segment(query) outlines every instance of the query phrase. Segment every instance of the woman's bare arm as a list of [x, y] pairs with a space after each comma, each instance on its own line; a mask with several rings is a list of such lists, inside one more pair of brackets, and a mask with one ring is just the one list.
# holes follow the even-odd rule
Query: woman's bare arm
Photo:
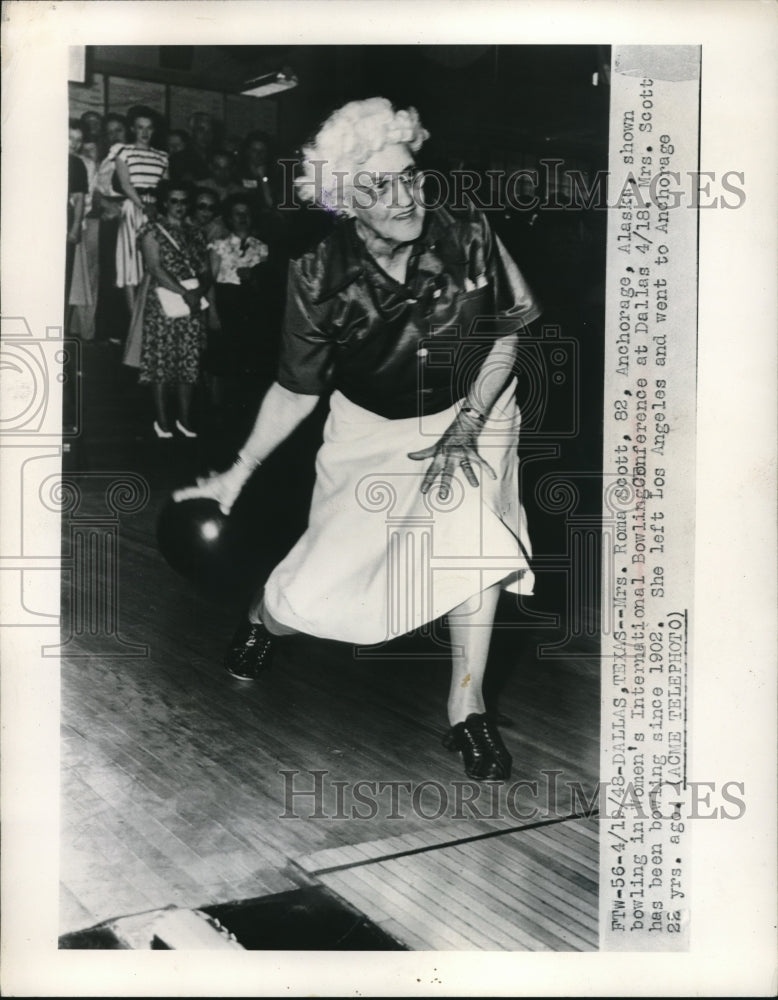
[[129, 168], [119, 154], [115, 157], [116, 171], [116, 175], [123, 192], [135, 205], [143, 211], [145, 211], [145, 207], [137, 191], [131, 181], [130, 176]]
[[68, 243], [77, 244], [81, 241], [82, 227], [85, 205], [85, 195], [81, 192], [71, 195], [71, 203], [73, 211], [72, 223], [67, 235]]
[[197, 479], [197, 485], [176, 491], [172, 497], [177, 501], [202, 497], [215, 499], [224, 513], [228, 513], [251, 474], [313, 411], [319, 400], [318, 396], [295, 393], [274, 382], [262, 401], [254, 427], [242, 448], [235, 463], [224, 472], [206, 479]]
[[254, 427], [240, 452], [246, 462], [261, 463], [314, 411], [320, 396], [297, 393], [283, 387], [278, 382], [274, 382], [262, 401]]
[[488, 417], [489, 413], [510, 379], [514, 374], [515, 365], [519, 343], [518, 332], [496, 340], [481, 366], [467, 397], [465, 405], [476, 411], [484, 417]]
[[[158, 284], [169, 290], [185, 297], [191, 292], [183, 286], [162, 267], [159, 255], [159, 246], [156, 236], [151, 232], [147, 232], [141, 241], [141, 249], [146, 268]], [[197, 300], [199, 302], [199, 293]]]
[[513, 374], [518, 347], [518, 334], [511, 334], [496, 341], [481, 366], [460, 412], [438, 441], [428, 448], [409, 454], [409, 458], [419, 461], [431, 460], [420, 487], [422, 493], [427, 493], [436, 479], [440, 477], [440, 499], [447, 499], [450, 489], [450, 484], [456, 469], [460, 468], [468, 482], [475, 487], [480, 484], [473, 467], [478, 467], [492, 478], [496, 478], [496, 473], [478, 451], [479, 435], [492, 408]]

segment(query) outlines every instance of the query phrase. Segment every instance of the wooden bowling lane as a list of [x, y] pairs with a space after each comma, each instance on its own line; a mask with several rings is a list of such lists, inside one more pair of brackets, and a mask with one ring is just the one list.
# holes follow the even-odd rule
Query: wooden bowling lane
[[[487, 817], [431, 818], [439, 791], [428, 786], [414, 810], [403, 792], [395, 812], [384, 801], [369, 821], [353, 817], [355, 782], [439, 783], [451, 804], [463, 775], [459, 758], [441, 747], [449, 664], [424, 640], [402, 640], [392, 647], [395, 658], [356, 658], [351, 647], [297, 637], [280, 644], [273, 671], [255, 685], [231, 680], [220, 667], [223, 650], [241, 610], [234, 601], [205, 597], [169, 569], [155, 549], [154, 520], [165, 490], [155, 489], [146, 508], [122, 518], [118, 539], [117, 618], [122, 638], [147, 652], [127, 659], [106, 653], [101, 634], [75, 628], [62, 658], [61, 933], [121, 915], [173, 904], [192, 908], [283, 892], [312, 880], [323, 882], [372, 919], [409, 947], [592, 948], [588, 926], [596, 877], [574, 835], [540, 828], [462, 844], [463, 834], [505, 831], [518, 825], [512, 816]], [[580, 658], [537, 661], [537, 644], [558, 638], [554, 631], [519, 629], [520, 617], [509, 602], [501, 610], [506, 626], [493, 647], [503, 679], [498, 708], [511, 720], [503, 734], [515, 761], [514, 777], [539, 781], [540, 795], [518, 797], [524, 808], [568, 805], [543, 775], [551, 769], [590, 790], [598, 768], [599, 695], [596, 663], [582, 645]], [[99, 565], [64, 597], [65, 632], [75, 622], [73, 606], [84, 607], [107, 568]], [[322, 874], [299, 859], [351, 850], [377, 861]], [[313, 807], [314, 771], [324, 772], [319, 810]], [[568, 926], [559, 925], [567, 900], [571, 915]], [[463, 917], [446, 916], [457, 900]]]
[[598, 947], [598, 838], [594, 819], [576, 818], [489, 832], [467, 832], [466, 828], [442, 825], [414, 837], [397, 837], [324, 852], [297, 860], [302, 868], [412, 950], [433, 950], [590, 951]]

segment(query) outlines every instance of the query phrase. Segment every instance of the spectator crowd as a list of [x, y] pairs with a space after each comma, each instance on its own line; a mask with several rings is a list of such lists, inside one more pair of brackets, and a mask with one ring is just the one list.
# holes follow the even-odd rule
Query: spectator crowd
[[[115, 344], [125, 364], [138, 368], [140, 381], [153, 384], [157, 437], [172, 436], [173, 427], [190, 436], [187, 401], [193, 383], [204, 373], [214, 402], [229, 395], [237, 380], [269, 385], [272, 380], [283, 305], [286, 266], [291, 243], [288, 214], [279, 210], [283, 190], [269, 135], [258, 130], [236, 139], [220, 136], [219, 124], [205, 111], [191, 114], [188, 130], [168, 130], [153, 109], [138, 104], [123, 115], [90, 111], [70, 121], [66, 255], [65, 332], [80, 339]], [[158, 301], [160, 288], [186, 303], [186, 317], [168, 315]], [[165, 386], [177, 386], [178, 421], [172, 426], [168, 419]], [[188, 342], [187, 357], [179, 356], [182, 341]]]

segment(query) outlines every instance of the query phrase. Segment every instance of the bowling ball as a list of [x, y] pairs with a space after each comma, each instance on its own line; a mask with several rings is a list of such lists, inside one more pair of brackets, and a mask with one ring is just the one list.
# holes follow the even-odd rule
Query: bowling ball
[[170, 498], [161, 509], [157, 522], [157, 537], [158, 549], [171, 568], [202, 588], [210, 590], [230, 584], [240, 552], [240, 533], [227, 515], [223, 514], [214, 500], [198, 498], [175, 502]]

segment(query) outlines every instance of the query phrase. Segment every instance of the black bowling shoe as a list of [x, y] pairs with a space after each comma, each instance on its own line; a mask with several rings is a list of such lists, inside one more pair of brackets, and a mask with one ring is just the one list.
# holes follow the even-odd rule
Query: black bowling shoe
[[510, 777], [512, 758], [503, 742], [495, 721], [486, 713], [471, 713], [464, 721], [453, 726], [443, 739], [443, 745], [449, 750], [461, 752], [466, 775], [475, 780], [505, 780]]
[[224, 666], [230, 675], [241, 680], [254, 680], [270, 666], [273, 642], [273, 637], [263, 624], [246, 621], [239, 626], [230, 643], [225, 655]]

